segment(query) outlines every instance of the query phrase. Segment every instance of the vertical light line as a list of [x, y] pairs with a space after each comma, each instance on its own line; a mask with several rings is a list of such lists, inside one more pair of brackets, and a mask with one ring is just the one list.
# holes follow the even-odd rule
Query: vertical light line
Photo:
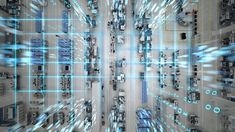
[[[28, 98], [30, 102], [31, 98], [31, 91], [30, 93], [31, 89], [31, 56], [30, 54], [28, 65], [28, 91], [29, 89], [28, 96], [30, 98]], [[31, 41], [28, 49], [31, 54]]]
[[[162, 48], [164, 44], [163, 43], [163, 26], [161, 23], [159, 29], [160, 30], [159, 33], [160, 44], [159, 47], [159, 54], [158, 52], [159, 58], [157, 59], [160, 59], [159, 62], [160, 68], [159, 66], [160, 70], [159, 68], [160, 72], [160, 73], [158, 76], [159, 80], [160, 78], [159, 84], [158, 88], [159, 86], [159, 92], [160, 98], [162, 96], [163, 92], [164, 91], [166, 91], [162, 89], [165, 87], [162, 88], [160, 87], [161, 83], [161, 75], [163, 71], [162, 66], [161, 68], [162, 63], [161, 65], [161, 59], [160, 56], [161, 58], [160, 54], [163, 48]], [[161, 118], [161, 122], [165, 121], [164, 120], [164, 118]], [[160, 21], [159, 19], [158, 21]]]
[[128, 3], [128, 0], [125, 0], [125, 5], [129, 4]]
[[[191, 57], [193, 56], [191, 56], [193, 51], [192, 50], [192, 46], [190, 38], [187, 38], [188, 42], [187, 41], [188, 45], [188, 74], [186, 80], [187, 80], [187, 85], [186, 83], [187, 88], [185, 89], [189, 90], [190, 89], [191, 90], [190, 78], [188, 80], [187, 78], [190, 77], [191, 72], [190, 74], [192, 66], [191, 60], [192, 62]], [[186, 34], [190, 34], [190, 25], [188, 28], [188, 33]], [[187, 97], [187, 90], [186, 93], [185, 92], [186, 95], [186, 99]], [[186, 106], [185, 104], [185, 108], [186, 110]], [[188, 129], [187, 127], [186, 130]], [[192, 32], [191, 33], [192, 35]]]
[[46, 42], [45, 35], [44, 31], [45, 33], [45, 20], [44, 22], [45, 15], [44, 6], [42, 9], [42, 18], [41, 19], [43, 20], [41, 20], [43, 27], [42, 26], [43, 29], [42, 34], [42, 38], [43, 48], [42, 46], [43, 50], [42, 49], [43, 53], [43, 98], [44, 96], [43, 100], [44, 104], [43, 102], [43, 110], [45, 110], [45, 97], [47, 92], [44, 91], [48, 90], [46, 88], [45, 73], [45, 58], [46, 60], [45, 56], [46, 52], [45, 47]]
[[[101, 53], [102, 52], [99, 52], [99, 56], [101, 59], [99, 61], [99, 68], [101, 68], [101, 66], [102, 62], [106, 62], [103, 60], [105, 60], [103, 55], [102, 53], [105, 53], [104, 52], [104, 46], [102, 44], [104, 43], [103, 39], [100, 38], [104, 38], [104, 35], [102, 26], [100, 24], [99, 28], [100, 27], [98, 32], [100, 33], [98, 33], [100, 40], [99, 38], [98, 49], [97, 51], [101, 51], [103, 52]], [[100, 106], [100, 111], [102, 114], [103, 109], [102, 108], [102, 99], [103, 93], [101, 92], [105, 92], [101, 90], [103, 89], [101, 89], [103, 84], [103, 79], [106, 79], [102, 77], [104, 77], [104, 73], [103, 70], [101, 70], [101, 74], [99, 74], [100, 82], [99, 92], [98, 90], [99, 94], [100, 92], [99, 97], [100, 101], [99, 99], [100, 103], [101, 101]], [[101, 15], [96, 19], [100, 19], [103, 23], [104, 21], [104, 16], [103, 14], [99, 14]], [[98, 119], [101, 120], [101, 114], [100, 116]], [[102, 64], [104, 64], [102, 69], [104, 68], [105, 63]], [[100, 128], [99, 131], [101, 128], [100, 126]]]
[[[59, 57], [60, 59], [59, 55], [60, 57], [59, 48], [60, 48], [59, 45], [60, 37], [59, 35], [56, 39], [58, 40], [56, 40], [57, 44], [56, 42], [56, 46], [57, 60], [56, 58], [57, 62], [56, 60], [57, 69], [56, 73], [58, 74], [56, 74], [57, 86], [56, 90], [57, 102], [56, 102], [57, 104], [60, 100], [60, 97], [59, 96], [61, 95], [62, 91], [60, 93], [60, 75], [59, 70], [60, 66], [60, 62]], [[59, 22], [61, 21], [58, 21], [57, 25], [57, 29], [59, 29]], [[55, 30], [58, 32], [60, 31]]]
[[[30, 93], [31, 89], [31, 81], [32, 83], [31, 78], [31, 73], [32, 75], [31, 69], [32, 61], [31, 63], [32, 59], [31, 61], [32, 55], [31, 49], [32, 43], [31, 38], [30, 40], [29, 47], [28, 47], [30, 55], [29, 59], [28, 68], [28, 100], [30, 103], [31, 97], [31, 91]], [[33, 24], [31, 22], [31, 28], [34, 29], [32, 28]], [[35, 18], [31, 18], [34, 19], [35, 22]]]
[[58, 49], [59, 45], [58, 47], [59, 43], [59, 38], [55, 38], [57, 39], [56, 42], [57, 42], [56, 47], [57, 58], [56, 61], [57, 59], [56, 64], [56, 68], [57, 66], [56, 70], [56, 74], [57, 72], [56, 77], [56, 81], [57, 81], [56, 85], [57, 87], [56, 89], [57, 93], [56, 91], [57, 101], [58, 104], [59, 100], [59, 93], [60, 95], [59, 90], [59, 82], [60, 84], [59, 79], [59, 49], [58, 51], [59, 47]]
[[172, 57], [174, 57], [172, 62], [172, 66], [173, 64], [175, 65], [171, 68], [174, 68], [173, 71], [174, 69], [174, 73], [173, 75], [176, 79], [176, 67], [177, 69], [176, 64], [177, 64], [176, 60], [177, 62], [176, 57], [177, 46], [178, 42], [177, 44], [177, 39], [178, 35], [177, 37], [177, 31], [178, 31], [176, 27], [176, 22], [174, 22], [174, 30], [173, 31], [174, 35], [173, 33], [174, 39], [174, 45], [173, 52], [174, 56]]
[[[188, 49], [188, 64], [187, 65], [188, 67], [186, 79], [187, 83], [186, 84], [186, 93], [185, 94], [186, 100], [188, 103], [187, 97], [187, 93], [189, 89], [191, 92], [191, 85], [190, 81], [191, 83], [190, 79], [192, 76], [191, 72], [192, 64], [192, 63], [196, 63], [194, 62], [192, 62], [192, 56], [193, 58], [192, 54], [192, 50], [190, 49], [192, 49], [191, 40], [188, 36], [187, 39], [187, 41], [188, 45], [187, 43]], [[190, 27], [192, 26], [189, 26], [188, 29], [188, 33], [187, 33], [189, 36], [190, 32]], [[186, 104], [185, 106], [185, 111], [186, 109]], [[188, 128], [185, 129], [188, 130]]]
[[[83, 74], [84, 76], [87, 70], [87, 59], [86, 55], [87, 49], [87, 45], [86, 40], [83, 40], [83, 44], [84, 50], [82, 51], [84, 51], [83, 55], [84, 57], [83, 62], [84, 62], [83, 66], [84, 66]], [[83, 83], [84, 97], [86, 97], [88, 93], [86, 89], [86, 88], [87, 74], [83, 79], [84, 83]], [[86, 34], [84, 31], [84, 35], [86, 38]]]
[[70, 50], [71, 48], [70, 52], [71, 50], [70, 56], [71, 54], [70, 64], [71, 70], [70, 74], [72, 75], [70, 76], [71, 82], [71, 86], [70, 90], [71, 96], [71, 105], [72, 103], [71, 108], [72, 111], [74, 104], [74, 94], [76, 94], [76, 92], [74, 92], [74, 84], [73, 86], [74, 80], [73, 81], [74, 77], [72, 76], [74, 76], [73, 72], [74, 68], [74, 62], [73, 64], [74, 58], [74, 50], [75, 52], [74, 47], [74, 39], [72, 39], [73, 37], [74, 36], [70, 34], [72, 33], [69, 33], [71, 32], [73, 32], [72, 23], [70, 18], [72, 18], [72, 12], [69, 13], [69, 10], [68, 12], [68, 27], [69, 25], [68, 29], [70, 26], [70, 31], [68, 33], [69, 38], [70, 42]]
[[106, 0], [107, 4], [108, 8], [109, 6], [109, 0]]
[[162, 23], [159, 28], [160, 29], [159, 34], [160, 43], [159, 50], [159, 54], [158, 52], [159, 58], [157, 59], [160, 59], [159, 63], [160, 67], [160, 72], [159, 76], [158, 76], [160, 80], [159, 82], [160, 96], [162, 93], [162, 88], [160, 88], [161, 82], [161, 73], [163, 72], [162, 70], [161, 63], [161, 62], [160, 56], [161, 58], [160, 54], [162, 49], [163, 43], [163, 30]]
[[[135, 31], [135, 27], [133, 31], [130, 30], [130, 35], [129, 33], [131, 45], [130, 50], [131, 50], [130, 53], [130, 71], [131, 75], [130, 80], [130, 87], [131, 91], [132, 91], [134, 92], [130, 95], [132, 100], [129, 101], [134, 103], [132, 104], [134, 105], [130, 105], [129, 108], [133, 107], [135, 110], [136, 105], [135, 101], [136, 97], [135, 82], [136, 80], [133, 78], [132, 78], [135, 74], [134, 75], [135, 71], [135, 66], [133, 65], [136, 65], [132, 62], [136, 62], [135, 54], [138, 53], [134, 51], [137, 51], [135, 50], [132, 51], [132, 49], [136, 49], [135, 46], [136, 46], [135, 41], [136, 41], [135, 39], [136, 35], [135, 37], [136, 32]], [[132, 24], [132, 28], [134, 26], [134, 22], [133, 20], [131, 24], [131, 20], [130, 23], [130, 29]], [[135, 111], [134, 113], [133, 111], [133, 116], [131, 116], [132, 114], [129, 114], [129, 117], [131, 117], [135, 116]], [[135, 19], [135, 17], [132, 18]], [[133, 51], [135, 52], [133, 53], [132, 53]], [[142, 89], [141, 87], [140, 89]], [[131, 120], [130, 118], [129, 120]]]
[[[14, 96], [15, 110], [16, 108], [17, 104], [16, 106], [17, 96], [17, 60], [18, 62], [17, 57], [17, 46], [16, 42], [17, 40], [17, 35], [16, 37], [17, 33], [16, 29], [17, 31], [16, 26], [17, 26], [15, 22], [14, 27], [15, 25], [14, 30], [14, 49], [15, 47], [14, 56], [15, 59], [14, 64], [14, 77], [15, 75], [14, 80]], [[14, 20], [17, 21], [16, 16], [15, 16]], [[15, 111], [15, 115], [16, 113], [18, 111]]]
[[[101, 99], [101, 96], [99, 95], [102, 95], [101, 91], [102, 93], [101, 87], [102, 89], [102, 82], [103, 78], [101, 77], [104, 75], [101, 75], [102, 71], [99, 75], [99, 80], [100, 84], [98, 90], [98, 94], [99, 92], [98, 97], [100, 99]], [[102, 56], [101, 52], [99, 52], [99, 55], [101, 59], [99, 59], [99, 65], [98, 63], [99, 67], [100, 68], [101, 68], [100, 65], [103, 60], [103, 56]], [[99, 37], [100, 38], [103, 38], [103, 33], [101, 32], [102, 30], [97, 31], [100, 33], [98, 33]], [[102, 43], [101, 40], [102, 39], [99, 39], [98, 47], [99, 47], [103, 46], [100, 44]], [[103, 50], [102, 49], [104, 48], [98, 48], [98, 52], [99, 51], [102, 51], [103, 54]], [[100, 110], [101, 112], [102, 103], [100, 103]], [[100, 120], [101, 119], [99, 115], [98, 119]], [[101, 128], [100, 126], [99, 131]], [[102, 101], [102, 100], [98, 100], [101, 101]], [[100, 27], [101, 29], [101, 26]], [[97, 112], [98, 114], [98, 111]]]

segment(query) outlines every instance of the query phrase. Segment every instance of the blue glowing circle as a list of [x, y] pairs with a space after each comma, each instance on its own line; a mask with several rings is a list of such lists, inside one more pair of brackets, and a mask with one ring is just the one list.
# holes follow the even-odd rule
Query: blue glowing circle
[[208, 110], [212, 109], [211, 108], [211, 105], [208, 104], [204, 107]]
[[178, 111], [178, 113], [182, 113], [182, 108], [179, 108]]
[[213, 91], [212, 94], [213, 95], [217, 95], [217, 91]]
[[210, 90], [206, 90], [205, 94], [206, 92], [206, 94], [210, 94]]
[[220, 114], [221, 109], [218, 107], [214, 107], [213, 112], [218, 114], [219, 112]]

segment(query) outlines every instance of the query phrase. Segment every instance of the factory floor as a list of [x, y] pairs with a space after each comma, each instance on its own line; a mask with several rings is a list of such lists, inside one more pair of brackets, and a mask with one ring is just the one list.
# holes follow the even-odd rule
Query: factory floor
[[[172, 87], [171, 77], [172, 69], [168, 67], [172, 62], [172, 53], [178, 49], [180, 50], [180, 56], [189, 53], [188, 47], [190, 47], [192, 43], [189, 38], [187, 40], [183, 41], [179, 39], [180, 33], [184, 32], [191, 33], [191, 29], [179, 27], [174, 20], [174, 14], [169, 18], [168, 18], [166, 23], [162, 24], [157, 30], [153, 31], [152, 39], [152, 48], [151, 55], [153, 63], [151, 69], [147, 74], [148, 94], [148, 104], [142, 104], [141, 101], [142, 82], [139, 78], [139, 74], [144, 71], [144, 66], [139, 62], [140, 58], [137, 47], [139, 35], [134, 26], [134, 21], [132, 14], [131, 2], [130, 1], [126, 7], [127, 11], [126, 15], [127, 21], [126, 29], [123, 33], [125, 36], [125, 44], [117, 46], [116, 52], [114, 55], [110, 53], [110, 30], [107, 25], [108, 22], [111, 18], [111, 12], [106, 0], [99, 1], [99, 15], [97, 18], [97, 27], [92, 30], [97, 38], [97, 44], [99, 49], [100, 61], [101, 75], [99, 76], [101, 80], [97, 88], [87, 89], [85, 83], [86, 77], [84, 67], [84, 62], [85, 46], [83, 38], [83, 34], [88, 28], [84, 22], [81, 22], [81, 15], [76, 15], [72, 10], [71, 34], [67, 35], [61, 32], [61, 21], [55, 19], [60, 19], [62, 11], [66, 8], [59, 2], [53, 2], [48, 2], [48, 6], [44, 8], [46, 18], [51, 18], [56, 20], [45, 20], [45, 32], [44, 36], [48, 42], [48, 48], [47, 73], [47, 89], [53, 91], [47, 93], [45, 100], [45, 104], [42, 109], [45, 110], [47, 107], [55, 104], [62, 100], [59, 95], [56, 91], [59, 86], [59, 81], [58, 76], [60, 71], [57, 60], [57, 42], [58, 38], [69, 37], [74, 40], [74, 63], [72, 69], [73, 76], [72, 83], [73, 97], [75, 100], [86, 99], [95, 99], [95, 112], [99, 118], [103, 109], [105, 113], [105, 125], [101, 127], [101, 120], [97, 119], [94, 125], [93, 131], [99, 131], [98, 128], [103, 132], [109, 130], [109, 116], [110, 110], [113, 104], [113, 98], [118, 96], [118, 90], [114, 91], [110, 82], [111, 76], [110, 63], [118, 59], [126, 58], [127, 66], [122, 69], [118, 69], [118, 72], [123, 72], [126, 76], [126, 81], [122, 84], [118, 84], [118, 89], [124, 89], [126, 93], [126, 132], [132, 132], [136, 130], [136, 110], [140, 107], [146, 107], [152, 109], [155, 115], [156, 96], [161, 95], [167, 97], [173, 96], [179, 100], [179, 106], [185, 111], [192, 113], [197, 113], [201, 117], [200, 122], [204, 128], [207, 127], [203, 124], [208, 120], [214, 122], [207, 125], [209, 126], [208, 131], [215, 131], [218, 129], [211, 126], [214, 124], [218, 123], [218, 116], [209, 111], [205, 111], [204, 106], [208, 103], [214, 102], [212, 97], [204, 96], [200, 104], [190, 104], [184, 101], [188, 87], [187, 83], [191, 70], [183, 67], [180, 68], [180, 76], [181, 88], [177, 93]], [[27, 83], [21, 83], [22, 91], [17, 93], [9, 92], [5, 97], [9, 98], [5, 102], [1, 101], [0, 105], [3, 106], [12, 103], [16, 100], [26, 102], [27, 109], [29, 107], [29, 103], [32, 98], [32, 93], [30, 93], [31, 86], [32, 84], [30, 78], [32, 66], [28, 65], [16, 69], [18, 74], [22, 75], [22, 81]], [[36, 33], [30, 33], [35, 31], [35, 25], [33, 19], [35, 14], [31, 13], [23, 13], [21, 18], [28, 18], [32, 20], [22, 22], [22, 29], [25, 33], [22, 37], [22, 42], [29, 42], [31, 38], [41, 36]], [[170, 130], [171, 129], [186, 131], [183, 127], [175, 124], [169, 117], [172, 113], [172, 108], [167, 108], [163, 113], [162, 117], [166, 120]], [[163, 50], [167, 57], [167, 63], [170, 64], [162, 69], [158, 67], [159, 61], [159, 52]], [[161, 70], [167, 74], [166, 81], [167, 87], [160, 89], [158, 81], [159, 77], [158, 71]], [[214, 29], [207, 29], [211, 26], [206, 26], [201, 30], [202, 38], [202, 42], [210, 41], [206, 38], [213, 38], [210, 36], [202, 36], [208, 32], [216, 30]], [[231, 103], [218, 98], [218, 102], [214, 103], [215, 107], [217, 105], [225, 106]], [[88, 12], [86, 1], [78, 1], [83, 11]], [[185, 58], [181, 57], [179, 61], [185, 62], [184, 66], [189, 66], [189, 58]], [[104, 103], [101, 102], [101, 88], [103, 82], [104, 84]], [[26, 0], [22, 1], [28, 8], [23, 8], [23, 12], [29, 12], [30, 7]], [[207, 18], [202, 18], [199, 25], [203, 25], [209, 21]], [[187, 118], [181, 115], [182, 124], [187, 125]], [[209, 82], [203, 82], [198, 85], [201, 87], [209, 85]], [[201, 7], [201, 13], [206, 13], [205, 7]], [[203, 69], [203, 67], [198, 67], [202, 72], [209, 69]], [[205, 89], [200, 89], [201, 94], [204, 94]], [[169, 9], [169, 15], [172, 10]], [[0, 128], [0, 131], [4, 129], [6, 128]], [[206, 3], [207, 2], [203, 2], [199, 4]], [[212, 14], [211, 11], [208, 16]], [[202, 74], [199, 75], [203, 78]]]

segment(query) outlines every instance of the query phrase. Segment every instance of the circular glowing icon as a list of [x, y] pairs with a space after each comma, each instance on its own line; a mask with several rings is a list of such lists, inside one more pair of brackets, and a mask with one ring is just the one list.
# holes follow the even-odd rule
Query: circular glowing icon
[[204, 107], [208, 110], [210, 110], [211, 109], [211, 105], [209, 104], [208, 104]]

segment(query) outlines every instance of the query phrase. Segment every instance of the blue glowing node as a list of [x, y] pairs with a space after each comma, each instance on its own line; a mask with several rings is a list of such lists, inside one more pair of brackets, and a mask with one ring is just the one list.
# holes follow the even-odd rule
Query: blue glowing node
[[205, 106], [206, 110], [210, 110], [211, 109], [211, 105], [208, 104]]
[[182, 113], [182, 109], [180, 107], [178, 110], [178, 113]]
[[214, 107], [213, 112], [218, 114], [219, 112], [220, 114], [221, 109], [218, 107]]
[[188, 115], [188, 113], [187, 112], [183, 112], [183, 114], [186, 118]]
[[206, 92], [206, 94], [210, 94], [210, 90], [206, 90], [205, 94]]
[[214, 95], [217, 95], [217, 91], [213, 91], [212, 94], [212, 95], [216, 96]]

